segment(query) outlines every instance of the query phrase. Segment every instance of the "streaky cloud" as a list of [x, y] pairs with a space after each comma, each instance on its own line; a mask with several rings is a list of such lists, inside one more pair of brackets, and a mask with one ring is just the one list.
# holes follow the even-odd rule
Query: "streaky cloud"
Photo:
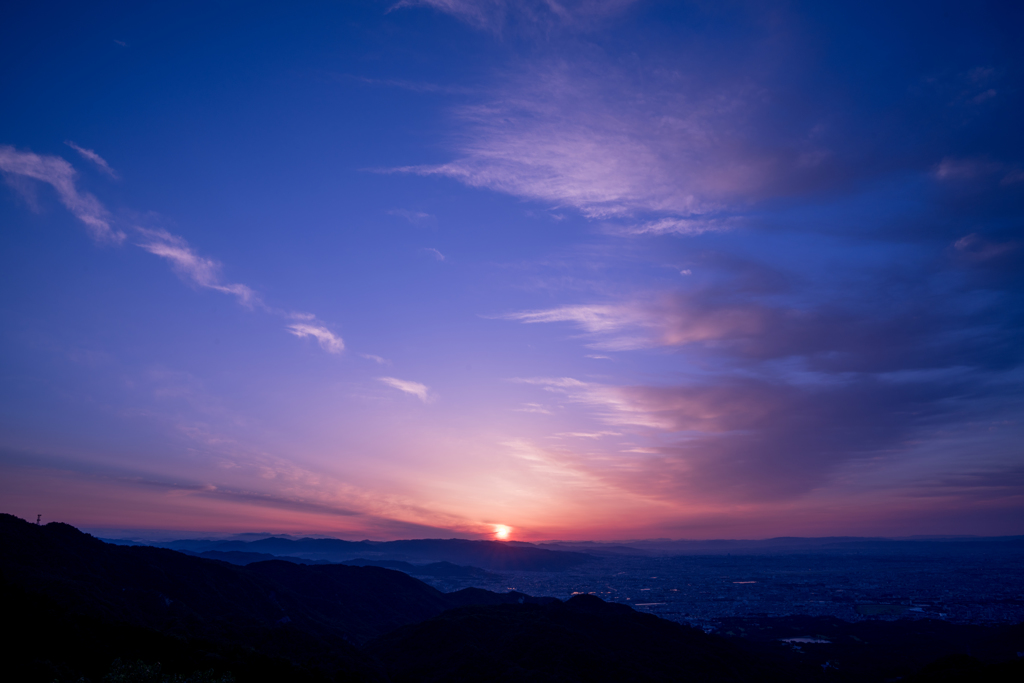
[[521, 408], [515, 409], [515, 412], [531, 413], [549, 415], [553, 415], [552, 411], [548, 409], [541, 404], [535, 403], [524, 403]]
[[655, 235], [675, 234], [687, 236], [698, 235], [710, 232], [721, 232], [732, 229], [741, 223], [739, 217], [728, 217], [726, 218], [663, 218], [625, 226], [614, 226], [614, 231], [621, 234], [638, 235], [650, 234]]
[[68, 162], [59, 156], [41, 155], [30, 152], [21, 152], [10, 146], [0, 145], [0, 173], [26, 177], [49, 184], [56, 190], [60, 201], [75, 217], [85, 224], [94, 240], [101, 242], [121, 243], [125, 238], [126, 234], [110, 225], [109, 212], [95, 196], [87, 192], [79, 191], [76, 185], [77, 172]]
[[[312, 321], [289, 326], [289, 331], [297, 336], [315, 336], [323, 349], [331, 353], [340, 353], [344, 347], [343, 341], [324, 326], [316, 322], [313, 314], [296, 314], [271, 309], [264, 304], [254, 290], [245, 284], [223, 282], [221, 276], [221, 264], [215, 260], [201, 256], [194, 251], [184, 238], [162, 229], [135, 227], [142, 240], [137, 246], [168, 261], [181, 278], [198, 286], [234, 296], [240, 304], [249, 309], [258, 306], [269, 312], [290, 318]], [[54, 187], [62, 204], [86, 225], [93, 238], [99, 242], [122, 243], [128, 235], [110, 226], [108, 211], [94, 195], [78, 190], [75, 182], [78, 172], [62, 157], [19, 151], [8, 145], [0, 145], [0, 171], [6, 176], [23, 177], [47, 183]], [[115, 173], [98, 154], [69, 141], [65, 143], [115, 177]]]
[[457, 109], [462, 131], [454, 143], [460, 157], [441, 165], [400, 167], [392, 170], [427, 176], [447, 176], [473, 187], [485, 188], [557, 206], [571, 206], [587, 218], [608, 221], [607, 229], [628, 234], [697, 234], [731, 228], [736, 217], [722, 218], [723, 209], [740, 213], [780, 175], [794, 175], [796, 149], [767, 151], [747, 137], [747, 123], [759, 106], [757, 93], [742, 85], [696, 86], [680, 75], [664, 75], [653, 84], [641, 84], [609, 65], [571, 66], [563, 65], [526, 68], [527, 74], [512, 78], [487, 101]]
[[176, 272], [185, 280], [201, 287], [235, 296], [239, 304], [249, 309], [258, 307], [269, 313], [296, 321], [286, 326], [288, 333], [300, 338], [310, 337], [315, 338], [323, 350], [332, 354], [340, 354], [345, 348], [343, 339], [317, 320], [315, 314], [290, 311], [284, 311], [266, 306], [254, 290], [243, 284], [221, 282], [221, 263], [197, 254], [183, 238], [163, 230], [137, 227], [137, 231], [145, 238], [138, 246], [147, 251], [168, 260]]
[[677, 346], [757, 334], [763, 329], [767, 319], [782, 313], [748, 304], [710, 305], [698, 295], [671, 293], [640, 301], [606, 304], [564, 305], [555, 308], [511, 313], [500, 317], [529, 324], [567, 322], [575, 324], [593, 337], [592, 348], [614, 351], [623, 351], [662, 346]]
[[389, 11], [413, 7], [429, 7], [453, 16], [474, 28], [500, 35], [511, 26], [527, 31], [536, 30], [548, 31], [558, 28], [567, 28], [573, 30], [589, 30], [600, 22], [634, 4], [637, 0], [411, 0], [400, 0]]
[[414, 225], [418, 225], [434, 220], [434, 215], [420, 211], [415, 211], [403, 209], [393, 209], [386, 212], [390, 215], [397, 216], [405, 219], [410, 223]]
[[174, 270], [183, 278], [199, 286], [235, 296], [240, 304], [250, 309], [256, 304], [263, 304], [251, 288], [242, 284], [222, 284], [220, 273], [221, 264], [213, 260], [198, 255], [183, 238], [159, 229], [135, 228], [145, 239], [139, 247], [170, 262]]
[[307, 513], [348, 517], [359, 516], [364, 513], [328, 504], [314, 502], [295, 497], [288, 497], [257, 491], [206, 484], [196, 484], [138, 478], [124, 478], [125, 482], [138, 487], [147, 488], [169, 492], [180, 492], [201, 497], [210, 498], [241, 505], [253, 505]]
[[417, 93], [467, 94], [475, 92], [472, 88], [425, 82], [396, 79], [377, 79], [358, 76], [345, 75], [346, 78], [352, 78], [364, 84], [398, 88]]
[[93, 150], [84, 148], [71, 141], [65, 141], [66, 144], [80, 154], [82, 157], [96, 165], [98, 169], [113, 179], [119, 179], [119, 175], [110, 166], [106, 160]]
[[345, 347], [342, 338], [336, 335], [323, 325], [308, 323], [295, 323], [287, 326], [288, 332], [300, 338], [311, 337], [316, 339], [323, 350], [333, 354], [341, 353]]
[[503, 318], [530, 324], [561, 322], [574, 322], [589, 332], [608, 332], [617, 330], [627, 325], [642, 322], [644, 315], [634, 314], [628, 307], [611, 305], [567, 305], [549, 309], [517, 312], [504, 315]]
[[428, 387], [421, 383], [390, 377], [379, 377], [378, 380], [388, 386], [398, 390], [415, 396], [425, 403], [430, 402], [435, 397], [430, 392]]

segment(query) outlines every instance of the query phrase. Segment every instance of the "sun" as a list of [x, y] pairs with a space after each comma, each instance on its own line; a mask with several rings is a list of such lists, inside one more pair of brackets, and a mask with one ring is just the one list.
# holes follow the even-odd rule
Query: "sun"
[[505, 525], [495, 524], [494, 527], [494, 533], [497, 540], [507, 540], [513, 528]]

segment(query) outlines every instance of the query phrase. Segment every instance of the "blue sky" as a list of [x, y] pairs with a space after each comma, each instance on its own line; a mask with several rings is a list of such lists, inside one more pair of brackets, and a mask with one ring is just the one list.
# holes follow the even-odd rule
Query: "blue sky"
[[0, 124], [0, 311], [0, 491], [6, 512], [64, 520], [90, 529], [312, 532], [348, 537], [490, 536], [505, 524], [517, 539], [1023, 533], [1022, 394], [1024, 151], [1018, 118], [1022, 101], [1021, 10], [1010, 3], [695, 3], [617, 0], [420, 0], [407, 2], [126, 4], [21, 3], [3, 21]]

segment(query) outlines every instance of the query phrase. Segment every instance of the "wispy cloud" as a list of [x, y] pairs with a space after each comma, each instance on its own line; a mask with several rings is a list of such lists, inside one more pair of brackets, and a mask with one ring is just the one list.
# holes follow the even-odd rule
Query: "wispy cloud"
[[636, 402], [625, 392], [618, 387], [591, 382], [587, 382], [567, 377], [561, 378], [513, 378], [513, 382], [539, 386], [570, 403], [586, 405], [595, 411], [595, 415], [603, 422], [610, 425], [645, 427], [671, 431], [674, 424], [658, 412]]
[[343, 75], [339, 78], [351, 78], [365, 84], [399, 88], [413, 92], [420, 93], [465, 94], [475, 92], [474, 89], [462, 86], [448, 85], [419, 81], [413, 81], [401, 79], [378, 79], [349, 75]]
[[77, 172], [67, 161], [58, 156], [40, 155], [30, 152], [21, 152], [10, 146], [0, 146], [0, 169], [4, 174], [29, 178], [50, 184], [55, 189], [62, 204], [86, 226], [95, 241], [121, 243], [127, 235], [111, 226], [108, 212], [95, 196], [87, 192], [79, 191], [76, 185]]
[[[625, 452], [643, 455], [615, 475], [620, 483], [674, 500], [726, 495], [733, 500], [783, 499], [834, 486], [850, 486], [849, 469], [932, 472], [970, 465], [983, 449], [967, 444], [970, 437], [1002, 430], [1003, 440], [1020, 426], [1011, 416], [1021, 402], [1020, 377], [1020, 322], [1001, 301], [1019, 301], [1019, 295], [1004, 290], [1005, 299], [981, 299], [973, 289], [949, 290], [948, 280], [934, 276], [934, 251], [924, 266], [902, 262], [899, 274], [860, 268], [854, 277], [855, 300], [845, 286], [818, 292], [802, 286], [798, 298], [769, 271], [750, 271], [751, 264], [738, 265], [734, 280], [687, 291], [610, 304], [564, 306], [518, 313], [508, 317], [526, 323], [569, 323], [586, 333], [589, 346], [674, 347], [680, 373], [640, 382], [568, 377], [521, 378], [515, 381], [536, 387], [567, 415], [575, 410], [598, 424], [636, 436]], [[1020, 283], [1022, 248], [1011, 232], [993, 231], [950, 239], [942, 268], [970, 268], [986, 287]], [[907, 465], [911, 452], [919, 453], [920, 461]], [[935, 455], [949, 451], [948, 462]]]
[[615, 220], [623, 232], [696, 234], [728, 227], [727, 221], [705, 217], [726, 208], [726, 199], [758, 189], [776, 166], [770, 158], [756, 158], [754, 151], [721, 144], [721, 139], [738, 135], [727, 128], [738, 125], [751, 94], [740, 91], [711, 93], [695, 98], [681, 91], [683, 84], [666, 82], [642, 91], [622, 75], [586, 73], [564, 67], [535, 70], [527, 78], [515, 79], [490, 101], [459, 110], [463, 133], [457, 145], [462, 156], [446, 164], [403, 168], [398, 171], [451, 177], [472, 186], [487, 188], [559, 206], [572, 206], [590, 219]]
[[958, 158], [946, 157], [933, 168], [933, 174], [936, 179], [946, 182], [965, 182], [983, 180], [989, 178], [999, 178], [999, 185], [1004, 186], [1011, 185], [1024, 180], [1024, 173], [1019, 166], [1002, 163], [989, 158]]
[[425, 253], [429, 254], [439, 261], [445, 261], [446, 259], [445, 255], [435, 248], [427, 247], [423, 248], [423, 250]]
[[503, 318], [528, 323], [574, 322], [589, 332], [608, 332], [618, 330], [627, 325], [643, 323], [647, 316], [641, 311], [626, 306], [608, 305], [568, 305], [549, 309], [509, 313]]
[[[395, 171], [452, 178], [473, 187], [485, 188], [557, 207], [572, 207], [586, 217], [605, 222], [607, 229], [625, 234], [668, 234], [691, 235], [735, 229], [760, 201], [829, 189], [864, 171], [863, 150], [852, 151], [823, 111], [791, 106], [787, 93], [750, 76], [771, 61], [782, 73], [799, 65], [778, 63], [785, 59], [772, 36], [764, 34], [742, 49], [710, 54], [698, 39], [668, 60], [656, 56], [638, 57], [627, 67], [594, 49], [577, 58], [555, 51], [546, 58], [520, 65], [478, 102], [454, 109], [458, 127], [451, 141], [455, 159], [443, 164], [403, 167]], [[444, 8], [484, 27], [498, 21], [482, 9], [498, 12], [504, 6], [469, 3]], [[713, 79], [701, 68], [680, 65], [716, 63]]]
[[707, 301], [699, 294], [672, 293], [638, 301], [609, 304], [592, 304], [572, 305], [506, 314], [502, 318], [530, 324], [568, 322], [581, 328], [592, 337], [591, 348], [620, 351], [663, 346], [676, 346], [727, 339], [735, 340], [757, 335], [771, 320], [787, 316], [787, 312], [750, 303], [734, 304]]
[[976, 263], [992, 260], [1019, 250], [1022, 242], [1012, 240], [999, 242], [988, 239], [977, 233], [971, 233], [955, 241], [953, 246], [960, 253], [969, 260]]
[[[951, 410], [947, 402], [928, 397], [929, 390], [944, 394], [957, 391], [953, 386], [930, 383], [891, 386], [863, 378], [835, 385], [797, 386], [776, 382], [718, 377], [711, 382], [672, 386], [618, 386], [560, 378], [531, 378], [518, 381], [536, 385], [590, 412], [599, 422], [633, 432], [638, 440], [623, 451], [645, 456], [607, 474], [615, 485], [671, 500], [713, 498], [727, 491], [732, 501], [784, 499], [823, 485], [843, 464], [866, 459], [877, 461], [900, 457], [910, 439], [921, 438], [928, 424]], [[580, 466], [598, 475], [607, 465], [601, 460]], [[582, 438], [599, 438], [603, 431], [575, 433]]]
[[390, 215], [397, 216], [405, 219], [414, 225], [418, 225], [432, 221], [434, 217], [433, 215], [425, 212], [408, 210], [406, 209], [393, 209], [386, 212]]
[[428, 387], [421, 383], [390, 377], [380, 377], [378, 380], [388, 386], [398, 390], [415, 396], [425, 403], [430, 402], [435, 397], [430, 392]]
[[741, 220], [737, 217], [713, 218], [714, 217], [676, 218], [672, 217], [652, 220], [631, 225], [616, 226], [614, 231], [625, 234], [641, 235], [645, 234], [658, 235], [670, 234], [683, 235], [698, 235], [710, 232], [720, 232], [732, 229], [740, 224]]
[[388, 360], [378, 355], [370, 354], [358, 354], [363, 358], [371, 360], [380, 365], [391, 365], [391, 361]]
[[287, 326], [287, 330], [292, 334], [300, 338], [309, 337], [315, 338], [323, 350], [335, 354], [340, 353], [345, 349], [343, 339], [336, 335], [324, 326], [319, 324], [305, 323], [295, 323]]
[[554, 436], [593, 439], [599, 439], [608, 436], [621, 436], [621, 432], [603, 431], [597, 432], [563, 432], [557, 434]]
[[80, 154], [82, 157], [96, 165], [101, 171], [113, 179], [119, 179], [119, 175], [111, 168], [107, 161], [94, 151], [90, 149], [83, 148], [71, 141], [65, 141], [66, 144]]
[[343, 339], [317, 320], [315, 314], [281, 310], [266, 306], [255, 292], [246, 285], [237, 283], [231, 284], [222, 282], [220, 262], [198, 255], [183, 238], [159, 229], [136, 228], [145, 239], [138, 246], [169, 261], [176, 272], [186, 281], [199, 286], [235, 296], [241, 305], [250, 309], [258, 307], [269, 313], [296, 321], [286, 326], [286, 332], [300, 338], [310, 337], [316, 339], [322, 349], [330, 354], [340, 354], [345, 348]]
[[[185, 281], [198, 286], [234, 296], [240, 304], [248, 308], [259, 307], [270, 313], [301, 321], [288, 325], [287, 330], [298, 337], [315, 337], [325, 352], [340, 353], [344, 348], [343, 341], [312, 315], [283, 311], [265, 306], [252, 288], [244, 284], [224, 282], [221, 275], [221, 263], [200, 255], [181, 237], [162, 229], [135, 227], [142, 239], [137, 246], [166, 260], [177, 274]], [[87, 226], [94, 240], [121, 243], [126, 237], [125, 233], [110, 226], [108, 211], [96, 197], [76, 188], [76, 170], [64, 158], [19, 151], [10, 146], [0, 146], [0, 170], [9, 181], [27, 178], [47, 183], [54, 187], [62, 204]], [[98, 154], [68, 141], [67, 145], [113, 177], [117, 175]], [[23, 189], [13, 182], [16, 189]]]
[[240, 489], [209, 484], [199, 484], [151, 479], [131, 478], [124, 482], [135, 486], [170, 492], [182, 493], [221, 500], [242, 505], [254, 505], [299, 512], [347, 517], [358, 516], [364, 513], [334, 505], [258, 491]]
[[393, 6], [392, 10], [411, 7], [430, 7], [451, 15], [477, 29], [500, 34], [509, 28], [548, 31], [558, 28], [567, 28], [575, 30], [587, 30], [634, 3], [638, 0], [413, 0], [401, 0]]
[[147, 251], [168, 260], [176, 272], [184, 279], [202, 287], [236, 296], [240, 304], [248, 308], [262, 303], [252, 289], [242, 284], [223, 284], [220, 277], [221, 264], [213, 260], [198, 255], [185, 240], [164, 230], [143, 228], [135, 228], [146, 239], [137, 246]]

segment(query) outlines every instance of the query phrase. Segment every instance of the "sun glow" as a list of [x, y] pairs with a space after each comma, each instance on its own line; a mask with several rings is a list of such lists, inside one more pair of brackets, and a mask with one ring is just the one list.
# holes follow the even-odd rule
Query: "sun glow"
[[494, 534], [497, 540], [507, 540], [513, 528], [505, 525], [494, 525]]

